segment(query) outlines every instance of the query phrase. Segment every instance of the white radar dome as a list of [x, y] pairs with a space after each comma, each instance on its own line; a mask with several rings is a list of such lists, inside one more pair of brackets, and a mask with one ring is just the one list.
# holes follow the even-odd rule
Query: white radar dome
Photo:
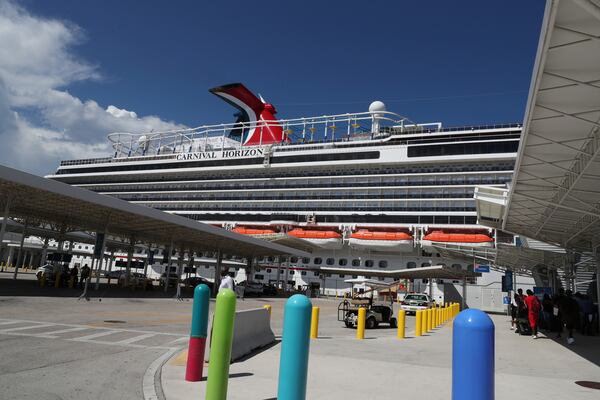
[[147, 150], [149, 143], [148, 137], [145, 135], [143, 135], [138, 138], [138, 146], [145, 150]]
[[371, 103], [369, 107], [369, 112], [382, 112], [386, 111], [386, 107], [384, 103], [381, 101], [375, 101]]

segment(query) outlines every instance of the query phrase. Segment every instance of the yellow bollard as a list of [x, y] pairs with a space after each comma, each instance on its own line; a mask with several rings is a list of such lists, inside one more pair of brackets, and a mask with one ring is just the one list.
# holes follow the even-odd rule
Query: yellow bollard
[[269, 317], [270, 319], [271, 315], [271, 312], [272, 306], [270, 305], [264, 305], [263, 308], [267, 310]]
[[312, 339], [316, 339], [318, 336], [319, 313], [319, 307], [313, 307], [312, 310], [311, 324], [310, 337]]
[[432, 308], [430, 310], [430, 317], [429, 330], [432, 331], [435, 325], [435, 310], [436, 309]]
[[429, 330], [430, 323], [430, 319], [431, 315], [430, 308], [429, 308], [424, 311], [424, 317], [422, 331], [424, 333], [428, 333], [430, 329]]
[[415, 316], [415, 335], [416, 337], [421, 336], [422, 332], [422, 319], [423, 315], [421, 310], [417, 310]]
[[364, 307], [360, 307], [358, 310], [358, 317], [357, 326], [356, 339], [363, 340], [365, 335], [366, 312], [366, 310]]
[[401, 339], [405, 338], [405, 311], [401, 309], [398, 313], [398, 317], [397, 320], [398, 324], [397, 339]]
[[55, 288], [59, 288], [61, 280], [61, 272], [58, 272], [55, 277]]
[[437, 310], [437, 325], [438, 327], [442, 325], [442, 310], [443, 309], [439, 308]]

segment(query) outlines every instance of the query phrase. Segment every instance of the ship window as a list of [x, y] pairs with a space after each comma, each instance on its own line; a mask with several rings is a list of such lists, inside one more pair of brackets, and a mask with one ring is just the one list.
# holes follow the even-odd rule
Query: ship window
[[[371, 279], [371, 276], [365, 276], [365, 279]], [[362, 290], [362, 289], [361, 288], [361, 290]]]
[[322, 264], [322, 258], [318, 257], [316, 257], [313, 262], [315, 265], [319, 265]]
[[407, 269], [416, 268], [416, 263], [414, 262], [408, 262], [407, 265]]
[[427, 263], [423, 263], [422, 262], [421, 267], [427, 267], [431, 266], [431, 264], [426, 262]]
[[273, 262], [274, 260], [275, 259], [271, 256], [270, 255], [267, 259], [268, 262]]
[[289, 275], [294, 275], [295, 273], [295, 271], [294, 270], [290, 270], [289, 273]]
[[292, 263], [297, 263], [298, 261], [298, 257], [294, 257], [296, 256], [292, 257], [291, 256], [290, 261]]
[[334, 265], [335, 261], [335, 259], [331, 258], [327, 258], [326, 260], [326, 264], [329, 265]]
[[307, 272], [305, 271], [301, 271], [301, 275], [303, 276], [307, 275]]
[[306, 257], [305, 257], [303, 258], [302, 259], [302, 263], [306, 264], [310, 263], [310, 258]]
[[357, 279], [359, 277], [356, 275], [352, 275], [353, 280], [354, 279]]
[[317, 271], [313, 271], [313, 275], [316, 277], [320, 276], [319, 275], [319, 272]]
[[255, 280], [262, 280], [264, 279], [264, 275], [260, 274], [255, 274], [254, 277]]
[[352, 266], [356, 267], [360, 266], [360, 260], [358, 259], [353, 259], [352, 262]]
[[380, 268], [387, 268], [388, 266], [388, 262], [385, 260], [380, 260], [378, 264]]
[[329, 277], [333, 276], [329, 273], [328, 273], [324, 276]]
[[338, 262], [339, 266], [343, 266], [347, 265], [347, 259], [343, 258], [340, 258]]
[[267, 268], [266, 271], [267, 273], [271, 273], [273, 271], [269, 268]]
[[373, 267], [374, 263], [374, 261], [372, 260], [365, 260], [365, 267]]
[[380, 280], [378, 281], [384, 281], [384, 279], [386, 278], [382, 277], [377, 278]]
[[339, 278], [345, 278], [345, 275], [343, 274], [339, 274]]

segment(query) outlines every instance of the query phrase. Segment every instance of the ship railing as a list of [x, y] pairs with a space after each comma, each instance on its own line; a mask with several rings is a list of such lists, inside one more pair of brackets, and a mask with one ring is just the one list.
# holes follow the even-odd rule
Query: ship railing
[[[156, 156], [189, 152], [201, 152], [239, 148], [254, 130], [260, 128], [261, 133], [272, 127], [281, 127], [284, 135], [282, 142], [274, 145], [288, 146], [286, 145], [316, 142], [333, 142], [357, 138], [381, 138], [399, 132], [408, 132], [423, 128], [405, 117], [395, 113], [384, 111], [327, 115], [315, 117], [277, 120], [264, 120], [214, 125], [207, 125], [194, 128], [157, 132], [139, 133], [117, 132], [107, 135], [115, 151], [114, 157]], [[429, 124], [431, 129], [441, 129], [441, 124]], [[260, 136], [258, 145], [264, 145]]]

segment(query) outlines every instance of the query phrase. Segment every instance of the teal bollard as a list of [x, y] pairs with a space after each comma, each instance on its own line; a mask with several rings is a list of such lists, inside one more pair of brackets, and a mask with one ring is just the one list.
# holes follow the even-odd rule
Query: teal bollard
[[194, 291], [194, 300], [192, 314], [191, 333], [188, 348], [188, 356], [186, 366], [185, 380], [193, 382], [202, 381], [203, 373], [204, 358], [207, 334], [209, 307], [210, 290], [206, 284], [199, 284]]
[[312, 305], [309, 299], [305, 295], [296, 294], [287, 300], [284, 311], [284, 317], [278, 388], [277, 400], [304, 400], [306, 396], [307, 375], [309, 355], [310, 333], [312, 309]]

